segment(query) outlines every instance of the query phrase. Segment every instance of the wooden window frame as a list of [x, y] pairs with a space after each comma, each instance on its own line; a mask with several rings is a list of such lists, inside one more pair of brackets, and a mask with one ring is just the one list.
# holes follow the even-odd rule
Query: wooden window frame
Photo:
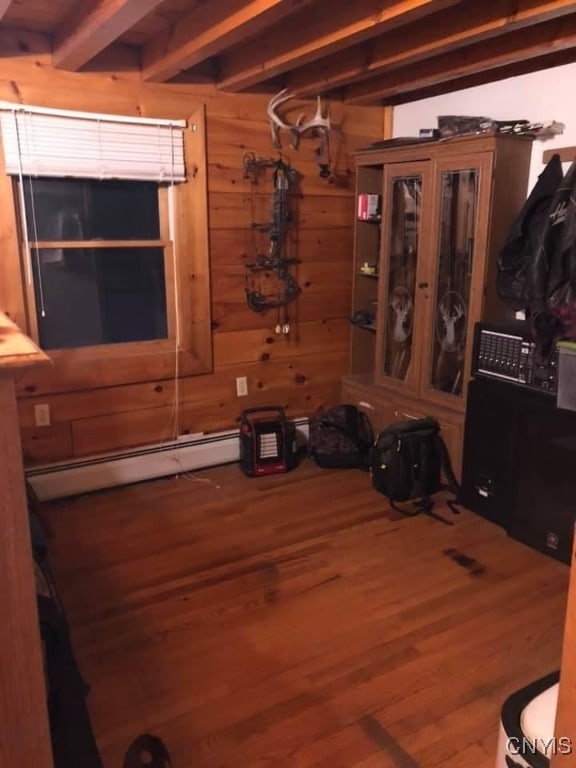
[[[109, 248], [128, 250], [132, 248], [158, 248], [163, 250], [163, 264], [165, 287], [167, 334], [166, 338], [92, 345], [79, 345], [72, 347], [59, 347], [43, 350], [55, 360], [65, 359], [74, 348], [77, 358], [85, 357], [95, 360], [111, 357], [120, 358], [130, 354], [136, 349], [143, 354], [146, 350], [175, 349], [177, 320], [176, 315], [174, 244], [170, 238], [168, 188], [158, 185], [157, 190], [157, 197], [160, 231], [158, 239], [136, 240], [46, 240], [25, 242], [21, 237], [21, 257], [26, 272], [32, 273], [38, 250], [73, 249], [97, 250]], [[24, 286], [28, 323], [28, 335], [40, 346], [40, 335], [36, 302], [36, 287], [33, 281], [27, 279]], [[18, 201], [21, 197], [20, 182], [16, 177], [13, 182], [18, 191], [16, 197]], [[20, 228], [24, 226], [22, 211], [19, 211]]]
[[[168, 339], [102, 345], [46, 351], [53, 362], [52, 368], [26, 373], [18, 383], [18, 392], [24, 395], [61, 392], [173, 378], [177, 373], [183, 377], [212, 371], [212, 354], [208, 238], [207, 174], [205, 148], [205, 114], [202, 106], [190, 117], [184, 137], [187, 179], [173, 186], [175, 260], [168, 230], [168, 189], [159, 189], [161, 231], [159, 241], [37, 242], [29, 242], [30, 249], [44, 245], [51, 247], [132, 247], [147, 245], [164, 248], [168, 325]], [[24, 265], [25, 245], [21, 243], [15, 196], [16, 185], [1, 166], [0, 171], [0, 205], [6, 215], [0, 218], [0, 243], [4, 249], [5, 257], [0, 263], [0, 309], [31, 336], [38, 339], [33, 286], [27, 287]], [[176, 351], [176, 312], [178, 308], [179, 342]]]

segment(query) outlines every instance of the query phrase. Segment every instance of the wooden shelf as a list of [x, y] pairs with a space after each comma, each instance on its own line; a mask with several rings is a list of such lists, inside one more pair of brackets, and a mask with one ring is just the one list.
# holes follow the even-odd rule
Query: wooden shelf
[[358, 270], [358, 275], [365, 277], [376, 279], [378, 279], [378, 273], [368, 273]]
[[376, 326], [374, 325], [370, 325], [366, 324], [366, 325], [362, 324], [350, 323], [352, 324], [354, 328], [358, 328], [364, 330], [376, 331]]

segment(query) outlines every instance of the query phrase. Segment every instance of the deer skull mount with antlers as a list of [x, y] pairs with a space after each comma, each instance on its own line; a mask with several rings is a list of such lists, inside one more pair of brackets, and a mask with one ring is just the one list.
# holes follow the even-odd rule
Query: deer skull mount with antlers
[[288, 89], [283, 89], [271, 99], [267, 107], [267, 113], [269, 118], [272, 137], [272, 144], [275, 149], [281, 149], [280, 130], [287, 130], [291, 134], [290, 147], [298, 150], [301, 136], [310, 131], [314, 131], [320, 134], [320, 146], [316, 151], [317, 161], [320, 168], [320, 177], [329, 178], [331, 174], [330, 168], [329, 135], [331, 127], [329, 108], [326, 109], [326, 114], [324, 114], [321, 97], [317, 96], [317, 104], [316, 111], [311, 120], [305, 120], [305, 114], [301, 113], [294, 124], [289, 123], [278, 114], [277, 110], [281, 105], [294, 98], [294, 94], [290, 93]]

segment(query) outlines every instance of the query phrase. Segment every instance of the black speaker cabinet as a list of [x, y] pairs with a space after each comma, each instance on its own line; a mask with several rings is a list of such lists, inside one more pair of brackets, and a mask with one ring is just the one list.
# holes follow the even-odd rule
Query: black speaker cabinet
[[461, 501], [466, 507], [505, 528], [510, 536], [563, 562], [570, 563], [576, 508], [576, 412], [557, 409], [554, 397], [514, 385], [476, 378], [469, 385], [465, 430]]
[[517, 456], [519, 469], [515, 504], [507, 528], [511, 536], [570, 565], [576, 509], [576, 412], [552, 408], [546, 398], [536, 398], [529, 409], [523, 407], [519, 415]]
[[516, 436], [517, 410], [512, 404], [510, 385], [479, 378], [471, 381], [469, 386], [465, 427], [461, 491], [461, 501], [469, 509], [503, 527], [507, 528], [517, 489], [518, 464], [516, 456], [517, 446]]

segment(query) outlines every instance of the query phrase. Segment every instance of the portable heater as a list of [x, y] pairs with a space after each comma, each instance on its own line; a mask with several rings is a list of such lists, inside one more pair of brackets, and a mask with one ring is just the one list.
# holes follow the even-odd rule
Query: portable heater
[[247, 409], [242, 412], [240, 418], [240, 467], [245, 474], [250, 477], [286, 472], [295, 468], [297, 461], [296, 432], [294, 424], [286, 419], [284, 409], [278, 406], [266, 406], [255, 408]]

